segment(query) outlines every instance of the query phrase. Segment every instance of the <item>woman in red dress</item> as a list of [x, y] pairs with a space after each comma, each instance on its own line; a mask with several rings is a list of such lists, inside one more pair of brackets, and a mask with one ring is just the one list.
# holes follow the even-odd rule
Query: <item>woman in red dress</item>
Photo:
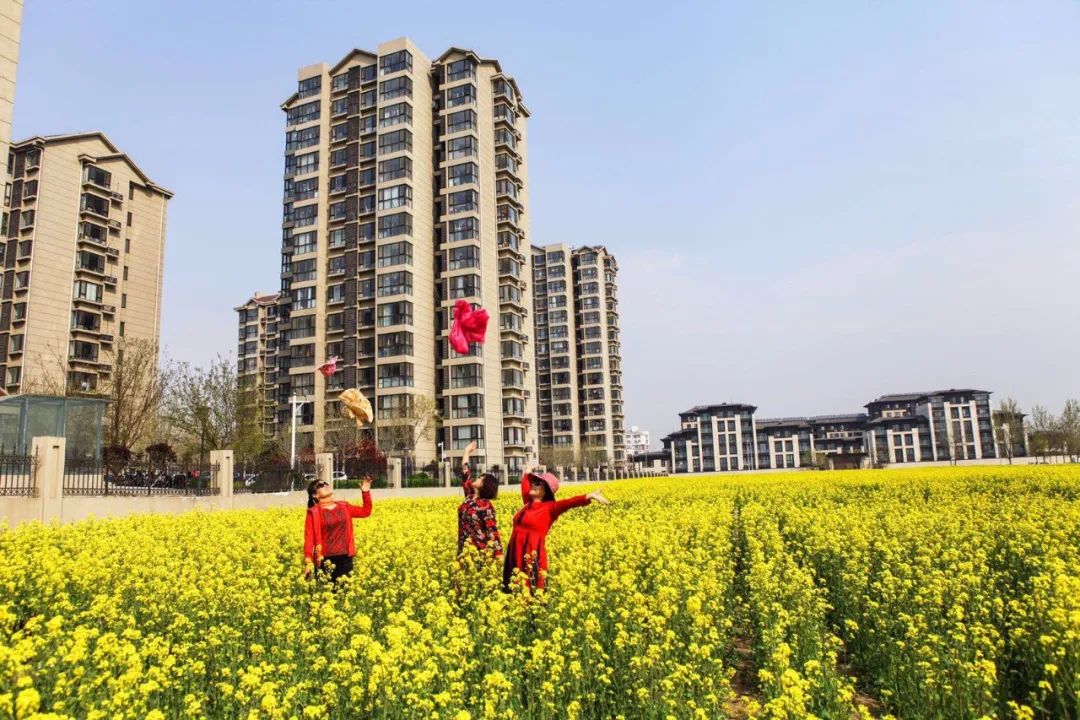
[[469, 458], [477, 448], [477, 442], [472, 442], [464, 451], [461, 467], [465, 500], [458, 508], [458, 556], [462, 553], [467, 540], [482, 553], [489, 553], [495, 558], [502, 557], [502, 547], [494, 508], [491, 502], [497, 496], [499, 484], [497, 478], [489, 473], [483, 474], [479, 480], [473, 479]]
[[310, 577], [316, 567], [327, 567], [331, 581], [351, 573], [356, 549], [353, 530], [353, 519], [370, 517], [372, 510], [372, 501], [370, 492], [371, 478], [366, 476], [361, 483], [362, 505], [356, 505], [343, 501], [335, 501], [331, 485], [324, 481], [313, 481], [308, 488], [309, 500], [305, 528], [305, 576]]
[[571, 508], [587, 506], [594, 500], [606, 506], [609, 502], [599, 491], [562, 500], [554, 500], [560, 481], [554, 474], [536, 472], [539, 468], [531, 468], [524, 473], [521, 480], [521, 489], [524, 506], [514, 517], [512, 533], [505, 554], [503, 577], [503, 589], [508, 592], [515, 568], [526, 574], [531, 589], [544, 588], [548, 563], [546, 551], [546, 537], [552, 525], [560, 515]]

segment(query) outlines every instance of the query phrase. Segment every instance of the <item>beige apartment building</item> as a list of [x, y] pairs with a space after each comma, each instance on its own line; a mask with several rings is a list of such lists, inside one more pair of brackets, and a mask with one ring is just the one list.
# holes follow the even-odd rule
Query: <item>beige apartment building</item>
[[23, 7], [22, 0], [0, 0], [0, 163], [4, 163], [4, 172], [6, 177], [14, 104]]
[[159, 341], [167, 203], [173, 194], [155, 183], [101, 132], [88, 133], [32, 138], [11, 145], [6, 190], [4, 271], [0, 293], [0, 369], [5, 389], [10, 393], [68, 386], [91, 392], [111, 376], [115, 348], [127, 337]]
[[621, 466], [626, 460], [617, 285], [618, 266], [614, 257], [602, 246], [573, 248], [560, 244], [532, 248], [533, 266], [537, 376], [541, 448], [555, 451], [543, 453], [560, 463], [612, 464]]
[[[527, 230], [525, 123], [528, 114], [514, 80], [503, 74], [499, 63], [454, 47], [432, 61], [405, 38], [381, 44], [376, 51], [354, 50], [334, 65], [314, 65], [299, 70], [297, 91], [281, 106], [286, 115], [285, 182], [278, 362], [275, 392], [277, 426], [288, 427], [292, 397], [308, 400], [300, 412], [298, 447], [324, 448], [326, 431], [339, 415], [337, 397], [342, 389], [357, 387], [374, 402], [376, 431], [398, 421], [419, 397], [436, 401], [444, 419], [439, 432], [417, 442], [413, 456], [423, 463], [438, 456], [455, 457], [474, 439], [482, 446], [476, 463], [519, 468], [536, 449], [528, 321], [531, 303], [526, 284], [529, 258], [523, 252]], [[492, 317], [487, 344], [460, 358], [447, 345], [452, 305], [461, 297], [488, 309]], [[338, 373], [326, 379], [315, 369], [332, 356], [340, 357]]]
[[256, 293], [245, 303], [237, 307], [239, 329], [238, 334], [237, 362], [238, 384], [241, 388], [250, 388], [259, 394], [258, 399], [264, 413], [263, 422], [265, 432], [272, 434], [274, 430], [274, 387], [277, 375], [276, 353], [279, 334], [278, 319], [278, 306], [280, 298], [279, 293], [267, 294]]

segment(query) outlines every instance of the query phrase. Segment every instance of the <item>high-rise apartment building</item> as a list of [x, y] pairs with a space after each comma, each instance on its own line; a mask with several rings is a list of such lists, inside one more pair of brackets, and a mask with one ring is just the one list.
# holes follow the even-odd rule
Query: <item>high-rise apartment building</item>
[[22, 0], [0, 0], [0, 163], [4, 164], [3, 168], [4, 172], [0, 177], [6, 177], [15, 93], [23, 5]]
[[561, 462], [624, 464], [626, 460], [617, 287], [618, 266], [614, 257], [602, 246], [573, 249], [560, 244], [532, 248], [538, 391], [541, 447], [554, 449]]
[[[406, 418], [422, 398], [436, 401], [443, 417], [441, 434], [419, 439], [412, 451], [419, 460], [457, 455], [474, 439], [482, 446], [476, 463], [519, 469], [536, 446], [528, 322], [531, 303], [525, 280], [528, 276], [525, 127], [528, 114], [515, 81], [503, 73], [498, 62], [455, 47], [431, 61], [407, 38], [381, 44], [375, 52], [354, 50], [333, 66], [322, 64], [300, 69], [298, 91], [281, 106], [286, 113], [285, 188], [276, 395], [278, 426], [290, 422], [290, 397], [309, 399], [301, 411], [298, 447], [324, 447], [326, 431], [339, 415], [338, 393], [356, 386], [373, 401], [377, 432]], [[492, 317], [487, 343], [460, 357], [447, 345], [453, 303], [462, 298], [488, 309]], [[314, 370], [333, 355], [340, 358], [338, 373], [325, 379]]]
[[0, 303], [0, 372], [8, 392], [67, 384], [90, 392], [111, 375], [115, 347], [125, 338], [159, 341], [167, 203], [173, 194], [155, 183], [101, 132], [88, 133], [33, 138], [11, 145], [6, 191], [4, 270]]
[[278, 312], [279, 294], [263, 294], [255, 293], [247, 302], [235, 308], [238, 315], [238, 326], [237, 370], [239, 386], [260, 393], [258, 405], [264, 409], [264, 430], [270, 435], [274, 430], [274, 395], [273, 388], [276, 382], [277, 370], [276, 351], [279, 333], [278, 322]]

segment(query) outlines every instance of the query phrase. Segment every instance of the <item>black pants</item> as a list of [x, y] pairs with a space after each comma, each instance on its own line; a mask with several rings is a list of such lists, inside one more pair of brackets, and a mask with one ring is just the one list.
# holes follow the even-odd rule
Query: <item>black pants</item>
[[327, 556], [323, 561], [324, 566], [330, 564], [329, 573], [330, 580], [336, 581], [341, 577], [352, 573], [353, 567], [353, 557], [346, 555]]

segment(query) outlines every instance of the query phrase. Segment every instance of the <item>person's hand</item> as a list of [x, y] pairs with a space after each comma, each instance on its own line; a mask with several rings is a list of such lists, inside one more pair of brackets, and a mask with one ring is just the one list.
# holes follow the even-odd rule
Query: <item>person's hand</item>
[[605, 497], [603, 495], [601, 491], [596, 491], [591, 493], [586, 496], [592, 500], [598, 502], [603, 505], [610, 505], [610, 501]]
[[305, 562], [303, 574], [305, 580], [311, 580], [314, 570], [314, 565], [310, 562]]
[[468, 457], [478, 449], [478, 441], [473, 441], [464, 449], [463, 453], [465, 457]]
[[369, 476], [364, 476], [361, 482], [361, 489], [363, 493], [371, 492], [370, 491], [372, 483], [372, 478]]

